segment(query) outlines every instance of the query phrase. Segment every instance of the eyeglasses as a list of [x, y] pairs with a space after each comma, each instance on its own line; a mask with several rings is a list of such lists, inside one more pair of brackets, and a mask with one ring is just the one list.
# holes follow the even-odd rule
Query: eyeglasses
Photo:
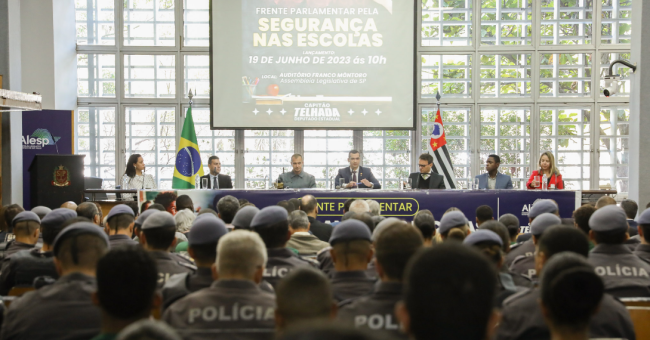
[[422, 165], [423, 164], [418, 164], [418, 165], [420, 168], [428, 166], [428, 164]]

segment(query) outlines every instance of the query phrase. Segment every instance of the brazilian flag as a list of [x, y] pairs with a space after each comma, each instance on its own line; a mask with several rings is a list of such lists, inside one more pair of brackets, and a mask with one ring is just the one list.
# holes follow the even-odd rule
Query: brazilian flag
[[179, 146], [176, 156], [175, 168], [172, 186], [173, 189], [194, 189], [196, 176], [203, 176], [204, 173], [195, 131], [194, 124], [190, 107], [187, 112], [181, 135]]

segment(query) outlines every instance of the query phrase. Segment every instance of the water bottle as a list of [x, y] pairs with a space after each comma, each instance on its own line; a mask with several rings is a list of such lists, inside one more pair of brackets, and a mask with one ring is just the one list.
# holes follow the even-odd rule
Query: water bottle
[[548, 182], [547, 176], [545, 173], [542, 178], [542, 181], [541, 186], [542, 190], [547, 190]]

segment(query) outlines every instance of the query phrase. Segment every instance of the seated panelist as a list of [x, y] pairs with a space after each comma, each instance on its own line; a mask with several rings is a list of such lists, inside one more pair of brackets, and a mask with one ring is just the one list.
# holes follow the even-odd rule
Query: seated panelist
[[200, 177], [199, 183], [197, 186], [203, 188], [203, 179], [208, 179], [207, 189], [232, 189], [233, 187], [231, 177], [227, 175], [221, 173], [221, 164], [219, 158], [216, 156], [211, 156], [208, 160], [208, 165], [210, 173], [204, 176]]
[[339, 169], [338, 173], [335, 179], [335, 185], [338, 185], [341, 178], [348, 184], [343, 187], [346, 188], [353, 188], [357, 187], [362, 188], [366, 188], [381, 189], [381, 185], [374, 176], [371, 169], [366, 167], [361, 167], [360, 164], [361, 159], [359, 150], [351, 150], [349, 153], [348, 161], [350, 165], [349, 167]]
[[539, 170], [534, 170], [531, 175], [527, 183], [527, 189], [542, 189], [542, 184], [540, 181], [543, 175], [546, 175], [547, 181], [547, 189], [564, 189], [564, 181], [562, 180], [562, 176], [556, 166], [554, 156], [550, 151], [545, 151], [540, 157], [538, 165], [539, 165]]
[[503, 174], [499, 173], [498, 169], [500, 165], [500, 156], [492, 154], [487, 157], [486, 163], [486, 171], [488, 172], [474, 177], [479, 180], [479, 189], [513, 189], [512, 181], [510, 176]]
[[443, 176], [438, 174], [432, 169], [433, 163], [433, 156], [427, 153], [419, 155], [419, 165], [420, 173], [412, 173], [408, 176], [411, 180], [413, 190], [414, 189], [446, 189]]

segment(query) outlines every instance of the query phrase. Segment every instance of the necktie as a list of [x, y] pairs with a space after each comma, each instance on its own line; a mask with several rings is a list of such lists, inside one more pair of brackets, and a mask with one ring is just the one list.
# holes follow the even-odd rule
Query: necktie
[[427, 180], [430, 174], [426, 173], [422, 173], [424, 174], [421, 174], [422, 178], [425, 180]]
[[218, 179], [218, 175], [216, 176], [214, 176], [213, 181], [213, 189], [219, 189], [218, 182], [217, 177]]
[[352, 182], [356, 183], [357, 182], [356, 171], [353, 172]]

